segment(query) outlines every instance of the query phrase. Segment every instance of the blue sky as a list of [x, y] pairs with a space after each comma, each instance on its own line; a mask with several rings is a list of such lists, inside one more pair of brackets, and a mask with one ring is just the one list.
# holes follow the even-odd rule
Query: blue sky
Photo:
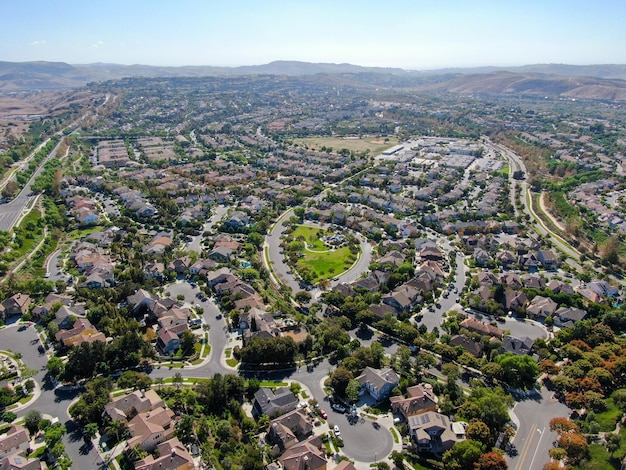
[[390, 0], [386, 1], [354, 0], [275, 0], [236, 1], [190, 0], [22, 0], [3, 2], [0, 15], [0, 61], [59, 61], [75, 64], [99, 62], [174, 66], [187, 65], [210, 65], [229, 66], [262, 64], [277, 60], [294, 60], [422, 69], [491, 65], [504, 66], [544, 63], [590, 64], [611, 63], [626, 64], [626, 0], [529, 0], [523, 1], [497, 0]]

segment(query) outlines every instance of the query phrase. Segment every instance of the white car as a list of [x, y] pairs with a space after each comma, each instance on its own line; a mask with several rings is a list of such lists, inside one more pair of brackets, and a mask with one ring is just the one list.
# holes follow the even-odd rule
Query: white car
[[334, 435], [338, 438], [339, 438], [341, 434], [338, 426], [336, 424], [333, 429]]

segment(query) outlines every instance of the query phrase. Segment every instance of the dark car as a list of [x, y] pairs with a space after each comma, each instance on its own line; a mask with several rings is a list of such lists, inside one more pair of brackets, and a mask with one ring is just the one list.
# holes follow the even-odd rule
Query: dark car
[[497, 321], [503, 323], [505, 322], [505, 318], [499, 316], [495, 318], [496, 320]]
[[45, 349], [41, 343], [38, 347], [38, 351], [40, 354], [44, 354], [45, 353]]
[[331, 408], [335, 411], [342, 414], [347, 412], [347, 408], [342, 405], [338, 403], [333, 403], [332, 405], [331, 403]]

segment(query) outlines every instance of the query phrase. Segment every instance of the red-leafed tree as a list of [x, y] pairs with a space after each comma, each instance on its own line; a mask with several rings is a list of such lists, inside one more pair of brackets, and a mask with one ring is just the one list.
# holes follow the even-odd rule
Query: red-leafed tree
[[477, 463], [477, 469], [482, 470], [507, 470], [508, 468], [507, 462], [502, 454], [495, 452], [487, 452], [489, 453], [482, 454]]
[[568, 432], [579, 432], [579, 428], [578, 425], [569, 419], [564, 417], [556, 417], [551, 420], [549, 424], [551, 431], [560, 434]]
[[589, 445], [586, 439], [581, 434], [574, 432], [568, 432], [560, 435], [558, 439], [558, 446], [563, 448], [566, 451], [568, 464], [576, 465], [579, 462], [588, 456], [589, 452]]

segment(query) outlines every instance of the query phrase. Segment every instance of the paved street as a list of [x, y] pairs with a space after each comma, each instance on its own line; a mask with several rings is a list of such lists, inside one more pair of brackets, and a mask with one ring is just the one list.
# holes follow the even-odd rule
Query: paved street
[[551, 393], [544, 387], [540, 392], [516, 402], [513, 411], [518, 420], [518, 432], [512, 442], [518, 453], [515, 457], [507, 457], [507, 461], [511, 470], [541, 470], [545, 464], [549, 462], [548, 452], [558, 435], [549, 430], [549, 421], [556, 417], [568, 417], [571, 411], [563, 404], [552, 398]]
[[85, 444], [80, 431], [69, 417], [67, 410], [73, 400], [77, 398], [77, 392], [62, 392], [55, 390], [52, 383], [46, 379], [46, 372], [47, 356], [39, 354], [37, 348], [39, 342], [33, 326], [18, 332], [18, 325], [13, 325], [0, 330], [0, 343], [3, 349], [21, 353], [23, 362], [27, 367], [38, 371], [34, 377], [41, 388], [41, 394], [36, 400], [17, 412], [18, 416], [22, 416], [31, 410], [36, 410], [43, 414], [58, 417], [61, 423], [65, 425], [68, 431], [63, 440], [68, 455], [73, 461], [72, 469], [91, 469], [103, 467], [103, 463], [97, 451], [90, 445]]
[[0, 231], [10, 231], [16, 223], [21, 215], [35, 198], [37, 196], [31, 195], [32, 192], [31, 185], [34, 180], [41, 172], [45, 164], [57, 151], [62, 140], [58, 143], [43, 161], [17, 196], [11, 201], [5, 204], [0, 204]]

